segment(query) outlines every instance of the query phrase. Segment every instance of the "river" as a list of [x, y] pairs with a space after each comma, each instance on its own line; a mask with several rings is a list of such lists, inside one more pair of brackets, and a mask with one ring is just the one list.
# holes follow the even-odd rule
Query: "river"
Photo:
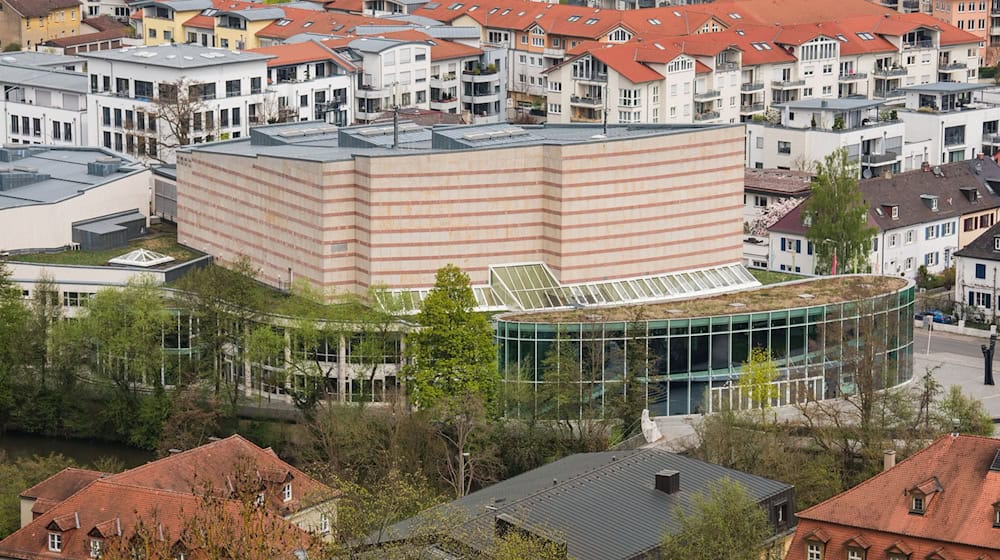
[[92, 440], [77, 440], [16, 433], [0, 434], [0, 451], [6, 452], [7, 456], [14, 459], [34, 455], [47, 455], [51, 453], [60, 453], [76, 461], [78, 465], [86, 467], [91, 465], [96, 459], [106, 456], [114, 457], [123, 462], [126, 468], [132, 468], [152, 460], [155, 455], [151, 452], [116, 443]]

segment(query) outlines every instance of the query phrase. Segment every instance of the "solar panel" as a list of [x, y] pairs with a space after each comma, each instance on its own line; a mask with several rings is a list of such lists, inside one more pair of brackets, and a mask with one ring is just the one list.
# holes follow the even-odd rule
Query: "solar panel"
[[994, 458], [990, 468], [991, 471], [1000, 471], [1000, 451], [998, 451]]

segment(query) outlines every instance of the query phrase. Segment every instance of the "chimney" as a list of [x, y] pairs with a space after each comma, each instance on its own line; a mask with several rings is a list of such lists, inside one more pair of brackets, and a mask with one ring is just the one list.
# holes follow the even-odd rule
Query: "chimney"
[[883, 173], [883, 177], [888, 180], [892, 179], [893, 175], [892, 176], [892, 172], [887, 170]]
[[883, 471], [887, 471], [895, 466], [896, 456], [896, 450], [885, 450], [883, 460]]
[[984, 154], [981, 152], [980, 151], [977, 155], [977, 159], [980, 160], [984, 160]]
[[672, 470], [663, 470], [655, 474], [655, 489], [668, 494], [673, 494], [679, 492], [680, 486], [679, 472]]
[[925, 161], [924, 161], [921, 168], [923, 172], [929, 172], [931, 169], [929, 162]]

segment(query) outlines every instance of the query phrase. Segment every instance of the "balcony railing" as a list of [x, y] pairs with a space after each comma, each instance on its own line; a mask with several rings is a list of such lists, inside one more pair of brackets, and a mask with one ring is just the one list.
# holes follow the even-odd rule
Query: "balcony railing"
[[989, 144], [1000, 145], [1000, 134], [994, 133], [987, 133], [983, 134], [982, 141]]
[[880, 90], [876, 89], [873, 94], [873, 97], [881, 99], [886, 99], [904, 97], [904, 92], [898, 89], [886, 90]]
[[720, 113], [716, 111], [710, 111], [694, 114], [694, 121], [702, 121], [716, 119], [720, 117]]
[[727, 62], [720, 62], [716, 64], [716, 72], [722, 72], [739, 70], [741, 65], [737, 64], [739, 63], [726, 61]]
[[751, 113], [760, 112], [764, 110], [764, 103], [757, 103], [755, 104], [745, 105], [741, 106], [740, 112], [743, 114], [747, 114]]
[[599, 98], [587, 97], [582, 97], [573, 95], [570, 99], [571, 104], [577, 105], [590, 106], [603, 106], [603, 99]]
[[749, 92], [761, 90], [765, 87], [763, 83], [755, 82], [757, 83], [743, 83], [741, 86], [741, 92]]
[[800, 87], [805, 85], [805, 79], [801, 80], [778, 80], [772, 81], [772, 87], [777, 88], [789, 88]]
[[873, 72], [874, 77], [890, 77], [905, 76], [907, 72], [906, 68], [900, 67], [894, 67], [886, 68], [876, 68]]
[[573, 73], [573, 79], [584, 81], [599, 82], [607, 82], [608, 77], [606, 73], [597, 73], [581, 74]]
[[894, 162], [898, 157], [898, 153], [891, 151], [887, 151], [880, 154], [861, 154], [861, 162], [867, 164], [880, 164]]
[[946, 63], [939, 66], [939, 71], [948, 71], [965, 70], [969, 67], [966, 63], [956, 62], [952, 62]]
[[923, 40], [907, 41], [903, 41], [903, 49], [925, 49], [933, 47], [933, 40], [929, 39], [921, 39]]
[[703, 101], [715, 99], [721, 97], [721, 92], [718, 90], [710, 90], [702, 92], [696, 92], [694, 95], [694, 101]]
[[563, 58], [565, 54], [565, 49], [561, 48], [550, 48], [546, 47], [543, 51], [543, 55], [547, 57], [556, 58]]
[[864, 80], [868, 78], [868, 74], [864, 72], [857, 72], [859, 73], [843, 74], [839, 75], [839, 81], [846, 82], [858, 80]]

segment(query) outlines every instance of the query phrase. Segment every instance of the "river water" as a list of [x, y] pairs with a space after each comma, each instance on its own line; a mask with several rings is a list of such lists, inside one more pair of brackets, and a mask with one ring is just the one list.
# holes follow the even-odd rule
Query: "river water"
[[126, 468], [132, 468], [152, 460], [155, 455], [151, 452], [134, 448], [120, 444], [102, 441], [66, 439], [18, 433], [0, 434], [0, 451], [6, 452], [7, 457], [14, 459], [34, 455], [47, 455], [51, 453], [60, 453], [75, 460], [78, 465], [86, 467], [91, 465], [96, 459], [106, 456], [114, 457], [123, 462]]

